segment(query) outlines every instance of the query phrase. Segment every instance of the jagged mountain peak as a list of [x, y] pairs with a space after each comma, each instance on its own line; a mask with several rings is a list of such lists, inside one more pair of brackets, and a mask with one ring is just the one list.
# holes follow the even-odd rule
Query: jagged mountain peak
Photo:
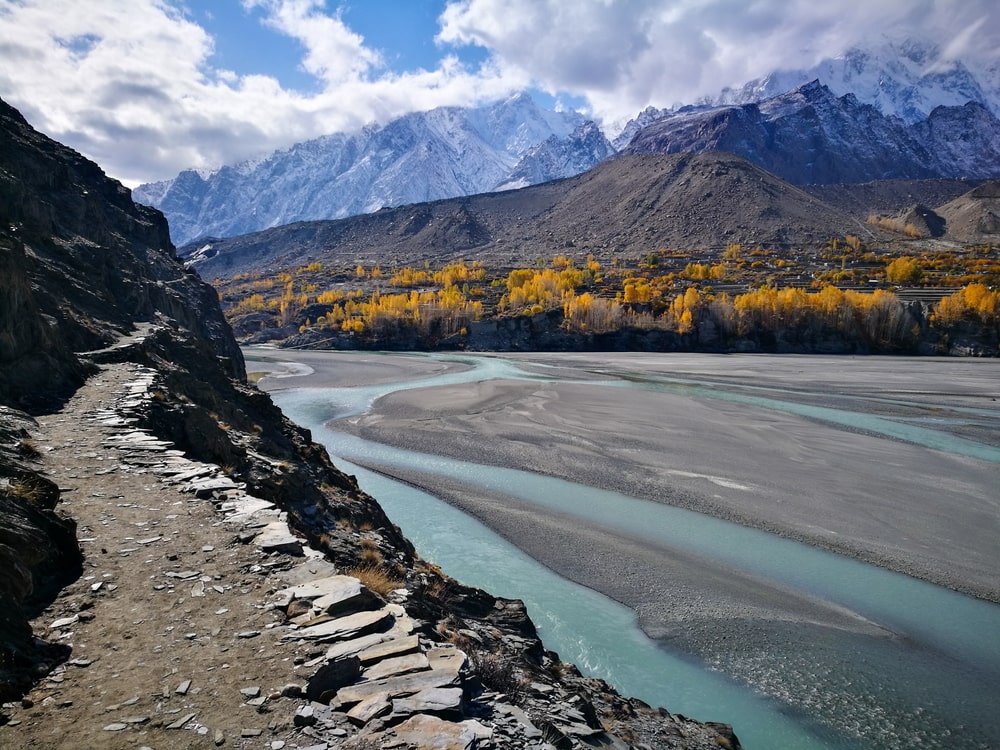
[[510, 175], [497, 189], [502, 190], [520, 188], [554, 179], [570, 177], [582, 172], [612, 156], [616, 151], [614, 147], [606, 138], [598, 125], [591, 120], [581, 123], [568, 137], [551, 136], [540, 144], [530, 149], [521, 159]]
[[302, 220], [339, 218], [392, 206], [489, 191], [508, 181], [528, 152], [551, 139], [568, 141], [564, 146], [548, 147], [564, 154], [562, 161], [554, 156], [532, 170], [532, 181], [543, 181], [576, 173], [597, 163], [584, 157], [591, 152], [595, 161], [608, 155], [599, 147], [581, 151], [575, 131], [588, 122], [580, 113], [548, 111], [523, 92], [495, 103], [475, 108], [445, 107], [408, 114], [380, 126], [369, 126], [356, 133], [337, 133], [306, 141], [261, 157], [207, 172], [187, 169], [171, 180], [143, 185], [135, 190], [136, 199], [160, 209], [168, 216], [174, 241], [181, 244], [203, 236], [229, 236]]
[[976, 102], [935, 108], [927, 118], [910, 125], [849, 93], [839, 96], [820, 80], [812, 80], [777, 96], [747, 104], [687, 107], [667, 114], [639, 129], [625, 151], [631, 153], [678, 153], [722, 150], [738, 154], [792, 182], [800, 184], [855, 182], [894, 178], [951, 177], [992, 177], [1000, 173], [1000, 121], [983, 105]]
[[621, 150], [627, 147], [636, 134], [645, 126], [671, 113], [670, 109], [659, 109], [650, 105], [638, 113], [636, 117], [629, 120], [621, 128], [618, 133], [611, 141], [616, 150]]

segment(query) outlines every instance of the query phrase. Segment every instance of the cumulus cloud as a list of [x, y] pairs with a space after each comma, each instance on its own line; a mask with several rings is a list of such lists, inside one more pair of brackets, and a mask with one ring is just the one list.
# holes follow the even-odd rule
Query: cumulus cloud
[[952, 57], [994, 58], [1000, 46], [1000, 21], [995, 0], [842, 0], [824, 3], [811, 0], [579, 0], [455, 0], [444, 11], [439, 41], [452, 44], [474, 44], [488, 49], [502, 72], [519, 71], [550, 92], [571, 91], [589, 102], [598, 117], [615, 120], [627, 116], [650, 104], [661, 106], [690, 101], [780, 69], [807, 68], [854, 45], [867, 43], [884, 35], [912, 36], [935, 42], [942, 48], [942, 62]]
[[[442, 13], [437, 40], [442, 58], [433, 69], [396, 73], [387, 66], [383, 54], [345, 23], [332, 0], [240, 0], [245, 8], [262, 14], [267, 28], [296, 40], [304, 51], [298, 65], [317, 82], [309, 92], [297, 91], [266, 75], [244, 75], [213, 63], [214, 38], [185, 11], [181, 0], [0, 0], [0, 96], [21, 109], [36, 127], [82, 151], [128, 184], [168, 177], [185, 167], [209, 167], [257, 156], [305, 139], [439, 106], [477, 104], [531, 86], [584, 101], [592, 114], [607, 122], [622, 120], [649, 104], [664, 106], [693, 99], [781, 68], [805, 67], [887, 31], [935, 40], [943, 51], [938, 66], [952, 57], [975, 58], [996, 66], [1000, 31], [994, 0], [841, 0], [833, 4], [806, 0], [503, 0], [449, 0]], [[454, 53], [469, 45], [486, 49], [486, 61], [470, 70]]]
[[490, 62], [472, 71], [447, 54], [436, 68], [398, 74], [384, 68], [379, 51], [368, 48], [363, 39], [318, 0], [246, 0], [245, 7], [260, 7], [268, 26], [299, 41], [305, 51], [300, 66], [318, 80], [318, 91], [303, 93], [282, 86], [275, 78], [264, 75], [242, 75], [213, 66], [214, 39], [179, 7], [164, 0], [0, 0], [0, 96], [20, 109], [37, 128], [83, 152], [127, 184], [169, 177], [185, 167], [211, 167], [255, 156], [322, 134], [355, 128], [413, 111], [454, 104], [465, 105], [500, 97], [528, 84], [527, 78], [514, 70], [504, 75]]
[[324, 4], [319, 0], [243, 0], [246, 8], [263, 8], [268, 12], [265, 23], [273, 28], [298, 40], [308, 50], [302, 62], [303, 69], [326, 82], [327, 86], [335, 86], [366, 75], [370, 69], [381, 64], [381, 57], [377, 51], [367, 48], [362, 37], [352, 31], [344, 24], [339, 15], [331, 16], [324, 13]]

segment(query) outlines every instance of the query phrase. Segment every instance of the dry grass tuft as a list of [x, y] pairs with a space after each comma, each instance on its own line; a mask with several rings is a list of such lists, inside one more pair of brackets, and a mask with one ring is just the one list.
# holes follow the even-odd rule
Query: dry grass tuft
[[361, 550], [359, 557], [361, 564], [374, 567], [382, 565], [384, 558], [379, 548], [377, 543], [370, 539], [362, 539], [360, 544]]
[[345, 575], [352, 576], [358, 579], [371, 591], [384, 597], [393, 591], [404, 586], [404, 582], [380, 565], [363, 564], [356, 567], [343, 571]]
[[9, 490], [13, 496], [19, 498], [32, 505], [44, 505], [48, 497], [49, 493], [46, 485], [39, 481], [34, 481], [29, 478], [19, 478], [10, 483]]
[[427, 598], [433, 601], [442, 602], [445, 600], [447, 592], [447, 583], [441, 579], [436, 579], [427, 586], [424, 593]]
[[35, 441], [31, 438], [25, 437], [19, 441], [18, 448], [18, 452], [22, 458], [32, 461], [37, 461], [43, 456]]
[[474, 667], [474, 671], [479, 677], [484, 686], [500, 693], [504, 693], [512, 703], [518, 704], [523, 697], [524, 689], [524, 681], [509, 660], [502, 655], [486, 651], [474, 649], [467, 652]]

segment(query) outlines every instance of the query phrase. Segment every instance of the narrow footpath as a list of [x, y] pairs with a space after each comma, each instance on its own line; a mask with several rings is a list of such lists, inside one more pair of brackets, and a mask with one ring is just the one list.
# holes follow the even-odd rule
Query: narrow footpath
[[[75, 518], [85, 559], [83, 572], [33, 624], [36, 631], [72, 647], [72, 659], [40, 682], [0, 732], [0, 747], [74, 748], [211, 747], [283, 748], [372, 746], [350, 739], [359, 728], [387, 713], [409, 712], [412, 718], [391, 730], [385, 745], [407, 746], [442, 740], [442, 747], [473, 747], [493, 732], [475, 721], [454, 723], [419, 714], [423, 706], [439, 711], [457, 707], [463, 698], [458, 679], [466, 657], [457, 648], [421, 643], [402, 607], [373, 598], [356, 579], [342, 575], [289, 531], [282, 514], [267, 501], [251, 497], [213, 465], [194, 462], [137, 428], [128, 412], [143, 408], [155, 376], [134, 365], [115, 363], [90, 380], [60, 412], [41, 419], [37, 438], [47, 472], [63, 489], [62, 511]], [[360, 678], [363, 669], [367, 678], [338, 704], [345, 710], [335, 713], [317, 693], [325, 680], [334, 691]], [[317, 665], [333, 659], [357, 671], [353, 674], [316, 675]], [[295, 602], [295, 619], [288, 622], [286, 611]], [[394, 690], [392, 680], [408, 682]]]
[[[148, 382], [134, 364], [110, 365], [86, 384], [60, 412], [40, 419], [39, 445], [47, 472], [63, 491], [61, 510], [75, 519], [84, 556], [84, 573], [33, 623], [35, 631], [72, 646], [73, 658], [36, 686], [10, 724], [0, 730], [0, 745], [7, 747], [196, 747], [218, 745], [268, 747], [292, 736], [292, 710], [273, 711], [270, 700], [254, 706], [249, 699], [279, 693], [285, 684], [295, 682], [296, 645], [281, 640], [275, 629], [284, 616], [266, 605], [276, 580], [266, 575], [270, 563], [258, 548], [238, 542], [212, 504], [166, 480], [164, 465], [181, 459], [178, 452], [134, 432], [120, 412], [139, 404]], [[268, 743], [246, 744], [255, 737], [267, 737]], [[185, 739], [168, 735], [188, 728]], [[313, 562], [317, 575], [325, 563]]]

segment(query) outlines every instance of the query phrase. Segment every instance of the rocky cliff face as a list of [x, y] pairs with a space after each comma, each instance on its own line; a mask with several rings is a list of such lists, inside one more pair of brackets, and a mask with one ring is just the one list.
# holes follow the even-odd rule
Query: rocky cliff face
[[637, 154], [725, 151], [739, 155], [795, 184], [855, 183], [886, 179], [940, 177], [986, 178], [1000, 174], [1000, 120], [981, 104], [936, 108], [927, 119], [908, 126], [900, 118], [888, 117], [851, 94], [838, 97], [816, 80], [789, 92], [759, 102], [735, 106], [685, 107], [653, 121], [637, 131], [624, 151]]
[[[211, 289], [176, 261], [161, 214], [131, 203], [127, 191], [78, 155], [33, 131], [15, 111], [2, 108], [2, 237], [8, 274], [0, 275], [0, 289], [18, 323], [5, 323], [3, 401], [45, 411], [45, 400], [29, 393], [31, 375], [40, 369], [31, 347], [61, 366], [44, 383], [46, 393], [66, 397], [89, 372], [99, 370], [58, 413], [40, 417], [49, 446], [38, 452], [25, 436], [35, 428], [25, 414], [0, 413], [0, 635], [3, 701], [15, 697], [67, 653], [38, 648], [25, 619], [51, 600], [52, 590], [80, 573], [72, 522], [55, 507], [60, 490], [39, 474], [42, 467], [74, 482], [72, 503], [92, 531], [83, 564], [91, 575], [73, 583], [47, 613], [47, 628], [63, 643], [88, 649], [68, 663], [95, 676], [93, 687], [67, 679], [63, 666], [42, 689], [45, 699], [2, 704], [0, 744], [44, 743], [54, 719], [66, 743], [95, 746], [116, 732], [138, 732], [158, 746], [178, 741], [182, 730], [205, 736], [214, 721], [216, 745], [234, 730], [244, 739], [261, 736], [223, 703], [242, 686], [221, 663], [204, 661], [209, 650], [249, 671], [266, 661], [266, 678], [290, 682], [270, 695], [243, 687], [242, 700], [268, 718], [274, 742], [306, 744], [476, 747], [583, 746], [739, 747], [728, 727], [696, 723], [621, 697], [605, 683], [585, 678], [543, 647], [522, 604], [462, 586], [422, 559], [376, 503], [334, 465], [307, 433], [286, 420], [266, 395], [246, 383], [242, 358]], [[152, 673], [172, 675], [184, 647], [182, 664], [214, 687], [202, 694], [186, 679], [141, 710], [141, 695], [105, 710], [139, 712], [108, 723], [93, 714], [93, 690], [116, 690], [121, 682], [147, 689]], [[229, 597], [233, 633], [214, 626], [230, 609], [199, 605], [208, 595]], [[128, 640], [143, 644], [139, 673]], [[122, 642], [109, 645], [108, 632], [120, 621]], [[156, 607], [153, 617], [136, 619], [131, 608]], [[158, 535], [138, 539], [136, 529], [161, 529]], [[182, 569], [181, 556], [202, 566], [201, 570]], [[148, 548], [148, 562], [129, 557]], [[61, 720], [47, 714], [62, 705]], [[197, 538], [195, 550], [179, 544]]]
[[927, 118], [912, 125], [909, 130], [914, 139], [925, 147], [932, 156], [935, 171], [942, 176], [955, 177], [975, 177], [992, 178], [1000, 175], [1000, 123], [995, 115], [981, 104], [970, 102], [962, 106], [936, 107]]
[[5, 144], [0, 156], [0, 262], [7, 272], [0, 279], [5, 289], [1, 336], [0, 402], [32, 408], [76, 386], [86, 365], [76, 353], [101, 349], [132, 329], [134, 323], [166, 317], [214, 347], [232, 376], [243, 373], [242, 357], [218, 308], [215, 291], [177, 263], [165, 221], [161, 213], [133, 202], [127, 189], [105, 176], [98, 166], [33, 130], [15, 109], [0, 101], [0, 136]]
[[54, 510], [60, 494], [57, 485], [39, 473], [38, 460], [40, 456], [29, 435], [36, 423], [22, 413], [0, 406], [0, 606], [0, 702], [16, 699], [54, 664], [66, 658], [69, 649], [33, 637], [27, 618], [51, 601], [58, 589], [79, 574], [81, 557], [76, 538], [74, 522]]

